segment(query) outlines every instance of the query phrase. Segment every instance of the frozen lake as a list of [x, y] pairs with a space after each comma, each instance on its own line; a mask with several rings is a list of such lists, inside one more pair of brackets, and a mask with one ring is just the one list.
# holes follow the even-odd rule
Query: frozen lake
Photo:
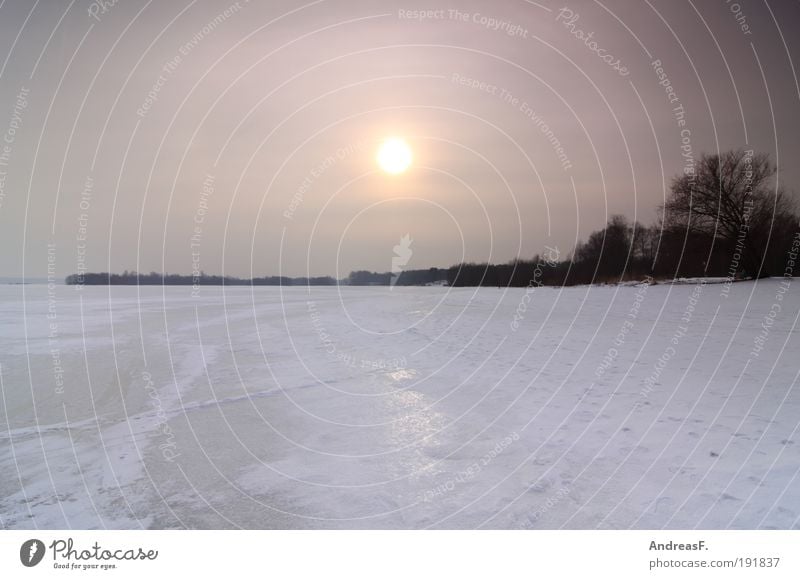
[[800, 288], [765, 279], [757, 283], [515, 289], [479, 288], [204, 288], [193, 298], [190, 287], [137, 287], [0, 286], [0, 375], [2, 379], [0, 432], [0, 526], [14, 528], [800, 528], [800, 454], [799, 450]]

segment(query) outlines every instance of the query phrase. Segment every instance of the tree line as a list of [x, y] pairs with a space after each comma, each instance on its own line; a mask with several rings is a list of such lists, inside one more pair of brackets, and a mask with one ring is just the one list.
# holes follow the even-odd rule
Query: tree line
[[73, 274], [66, 277], [65, 281], [66, 285], [255, 285], [259, 286], [326, 285], [337, 285], [337, 279], [328, 276], [316, 277], [300, 277], [296, 278], [281, 276], [272, 276], [252, 278], [243, 278], [228, 276], [208, 275], [202, 272], [199, 276], [151, 272], [147, 273], [130, 272], [126, 270], [122, 274], [102, 273]]
[[342, 281], [331, 277], [295, 278], [275, 276], [249, 279], [215, 276], [186, 276], [173, 274], [103, 273], [67, 276], [66, 284], [237, 285], [428, 285], [444, 283], [453, 286], [492, 286], [569, 285], [593, 283], [612, 283], [646, 278], [669, 279], [681, 277], [722, 277], [734, 279], [782, 276], [787, 270], [787, 262], [800, 244], [800, 226], [796, 198], [776, 184], [777, 170], [768, 155], [746, 150], [734, 150], [723, 153], [702, 155], [692, 170], [684, 172], [672, 179], [669, 196], [660, 208], [656, 222], [648, 226], [633, 222], [621, 215], [612, 216], [603, 229], [591, 233], [585, 241], [579, 241], [571, 256], [561, 256], [554, 249], [528, 260], [516, 259], [504, 264], [462, 263], [450, 267], [410, 270], [397, 273], [355, 271]]
[[535, 256], [530, 260], [518, 260], [498, 265], [466, 263], [450, 268], [447, 278], [451, 285], [471, 286], [476, 285], [514, 286], [607, 283], [642, 279], [649, 276], [655, 279], [672, 279], [680, 277], [722, 277], [730, 279], [757, 278], [796, 273], [787, 264], [796, 259], [800, 236], [800, 226], [796, 198], [776, 184], [777, 170], [768, 155], [742, 150], [734, 150], [719, 154], [703, 154], [692, 171], [683, 173], [672, 179], [668, 200], [660, 207], [658, 218], [654, 224], [646, 226], [620, 215], [611, 216], [604, 228], [589, 235], [588, 239], [577, 244], [571, 257], [557, 261], [550, 256]]

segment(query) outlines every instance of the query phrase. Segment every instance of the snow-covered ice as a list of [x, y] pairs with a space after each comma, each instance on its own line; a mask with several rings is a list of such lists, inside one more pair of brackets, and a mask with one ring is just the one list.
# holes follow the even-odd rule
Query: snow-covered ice
[[695, 280], [682, 284], [520, 289], [423, 287], [204, 288], [193, 298], [190, 287], [137, 287], [0, 286], [0, 471], [0, 525], [9, 528], [742, 528], [800, 528], [799, 374], [800, 370], [800, 288], [778, 280], [705, 285]]

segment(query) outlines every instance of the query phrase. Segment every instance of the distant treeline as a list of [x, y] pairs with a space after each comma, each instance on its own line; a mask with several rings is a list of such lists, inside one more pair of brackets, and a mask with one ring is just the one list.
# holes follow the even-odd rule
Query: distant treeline
[[388, 285], [411, 286], [442, 284], [449, 281], [448, 273], [448, 269], [437, 268], [433, 268], [416, 270], [408, 270], [394, 274], [387, 272], [380, 273], [361, 270], [352, 272], [342, 283], [348, 285]]
[[658, 222], [649, 226], [629, 222], [623, 215], [612, 216], [604, 228], [591, 234], [585, 242], [579, 242], [571, 255], [561, 255], [557, 248], [547, 248], [546, 255], [537, 255], [528, 260], [518, 259], [505, 264], [463, 263], [445, 269], [437, 268], [404, 271], [399, 273], [355, 271], [342, 281], [329, 277], [306, 278], [268, 277], [249, 279], [203, 275], [199, 277], [152, 273], [144, 275], [135, 273], [70, 275], [66, 284], [235, 285], [391, 285], [408, 286], [446, 284], [452, 286], [495, 286], [568, 285], [639, 280], [648, 276], [657, 279], [672, 279], [680, 277], [722, 277], [733, 279], [779, 276], [791, 277], [800, 274], [797, 260], [800, 249], [800, 222], [794, 197], [773, 185], [776, 169], [767, 155], [737, 149], [718, 155], [702, 155], [693, 166], [672, 180], [670, 196], [660, 209]]
[[303, 286], [364, 285], [400, 285], [405, 286], [422, 285], [448, 282], [448, 269], [431, 268], [422, 270], [409, 270], [395, 275], [396, 279], [392, 282], [393, 274], [364, 271], [352, 272], [346, 279], [338, 280], [330, 276], [314, 277], [297, 277], [275, 276], [255, 278], [242, 278], [229, 276], [164, 274], [153, 272], [146, 274], [126, 271], [121, 274], [99, 273], [73, 274], [66, 277], [65, 282], [68, 285], [237, 285], [276, 286]]
[[229, 276], [219, 276], [202, 274], [198, 276], [173, 274], [164, 274], [153, 272], [148, 274], [126, 271], [121, 274], [99, 273], [73, 274], [66, 277], [65, 281], [67, 285], [207, 285], [256, 285], [260, 286], [323, 285], [337, 285], [337, 280], [331, 277], [294, 278], [279, 276], [274, 276], [248, 279]]

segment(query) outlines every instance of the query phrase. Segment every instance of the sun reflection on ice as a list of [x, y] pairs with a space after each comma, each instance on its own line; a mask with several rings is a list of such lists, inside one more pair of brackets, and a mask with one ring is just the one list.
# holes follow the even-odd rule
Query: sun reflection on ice
[[[415, 489], [440, 471], [439, 460], [440, 434], [447, 424], [446, 417], [432, 408], [430, 400], [421, 392], [407, 389], [394, 391], [386, 400], [391, 412], [395, 417], [390, 426], [388, 434], [390, 443], [398, 449], [394, 457], [394, 475], [406, 477]], [[396, 383], [417, 377], [417, 371], [405, 369], [386, 374]]]
[[416, 370], [410, 369], [403, 369], [393, 372], [389, 373], [389, 375], [393, 380], [398, 381], [406, 380], [415, 378], [417, 374]]

